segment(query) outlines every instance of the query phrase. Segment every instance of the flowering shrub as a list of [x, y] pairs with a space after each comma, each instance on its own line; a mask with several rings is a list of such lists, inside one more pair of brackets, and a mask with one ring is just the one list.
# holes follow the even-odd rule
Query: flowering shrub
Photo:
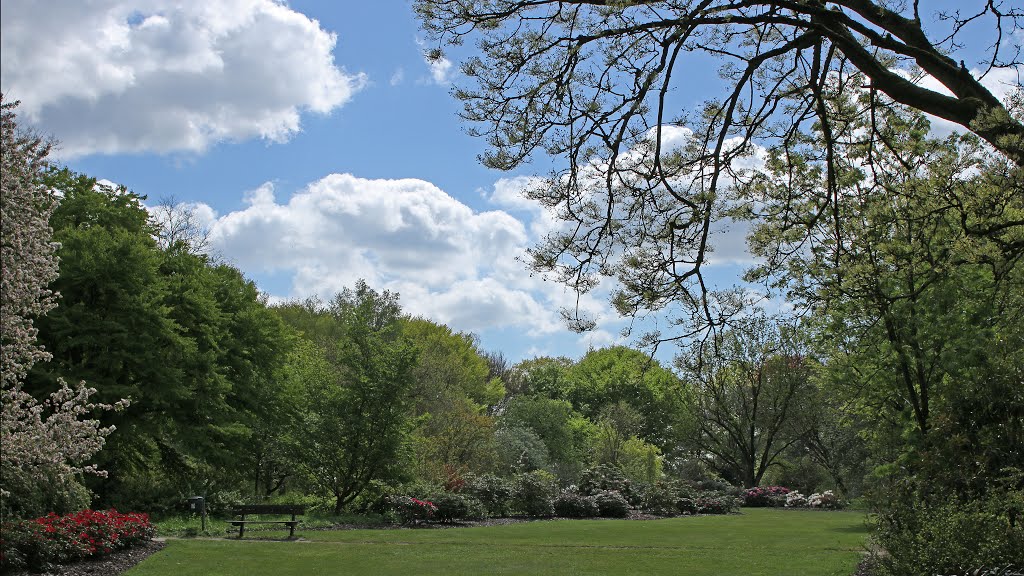
[[435, 506], [434, 518], [443, 523], [449, 523], [459, 520], [480, 520], [486, 517], [486, 510], [480, 501], [471, 495], [448, 492], [442, 492], [431, 496], [430, 503]]
[[391, 496], [390, 501], [391, 507], [403, 524], [414, 524], [424, 522], [431, 519], [437, 511], [437, 507], [432, 502], [406, 496]]
[[52, 564], [65, 563], [94, 556], [99, 556], [146, 542], [153, 537], [155, 530], [146, 514], [136, 513], [120, 513], [112, 509], [107, 511], [86, 510], [61, 516], [53, 513], [41, 518], [3, 523], [0, 539], [0, 570], [45, 569]]
[[554, 508], [555, 512], [558, 516], [570, 518], [578, 518], [593, 517], [599, 515], [599, 510], [597, 502], [591, 497], [585, 496], [570, 488], [562, 491], [554, 501]]
[[802, 507], [807, 506], [807, 497], [799, 492], [793, 492], [787, 493], [785, 507]]
[[644, 490], [640, 501], [642, 510], [648, 513], [660, 516], [672, 516], [678, 513], [677, 502], [680, 498], [683, 491], [673, 484], [664, 482], [657, 482], [650, 485]]
[[786, 501], [786, 497], [792, 490], [781, 486], [768, 486], [766, 487], [755, 487], [745, 490], [741, 495], [743, 502], [743, 506], [750, 507], [776, 507], [785, 505]]
[[626, 517], [629, 513], [630, 506], [625, 496], [617, 491], [610, 490], [608, 491], [600, 491], [591, 497], [597, 505], [601, 517], [615, 517], [619, 518]]
[[685, 515], [697, 514], [698, 510], [697, 504], [693, 498], [681, 497], [675, 501], [675, 506], [679, 513]]
[[583, 471], [579, 484], [579, 490], [582, 494], [591, 496], [603, 491], [614, 491], [620, 493], [628, 500], [632, 498], [632, 483], [621, 471], [613, 466], [605, 464]]
[[726, 495], [707, 493], [695, 498], [694, 503], [696, 508], [696, 512], [702, 514], [727, 514], [735, 511], [738, 507], [740, 501], [734, 497]]
[[842, 504], [838, 497], [831, 491], [826, 491], [822, 493], [813, 493], [807, 500], [807, 506], [814, 508], [821, 508], [836, 509], [840, 508]]

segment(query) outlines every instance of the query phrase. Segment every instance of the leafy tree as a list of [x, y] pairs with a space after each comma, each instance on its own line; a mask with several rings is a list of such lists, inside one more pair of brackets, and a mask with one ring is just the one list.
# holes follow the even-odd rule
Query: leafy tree
[[18, 127], [14, 110], [17, 104], [5, 102], [0, 94], [0, 275], [0, 437], [4, 441], [0, 453], [0, 512], [28, 516], [82, 506], [90, 500], [77, 480], [81, 473], [106, 474], [89, 462], [114, 428], [102, 426], [92, 415], [98, 410], [112, 408], [90, 400], [96, 391], [82, 384], [73, 389], [60, 379], [57, 390], [41, 401], [25, 390], [24, 383], [29, 370], [38, 362], [48, 360], [50, 355], [38, 341], [34, 320], [51, 311], [56, 304], [56, 294], [47, 286], [57, 275], [57, 258], [48, 219], [56, 205], [56, 198], [43, 181], [50, 144]]
[[[827, 190], [824, 173], [801, 156], [769, 160], [767, 175], [743, 189], [757, 219], [751, 242], [754, 253], [765, 258], [765, 266], [753, 270], [749, 276], [785, 290], [791, 302], [815, 312], [833, 385], [847, 390], [847, 408], [867, 418], [875, 438], [875, 454], [891, 462], [910, 451], [920, 456], [947, 445], [949, 433], [933, 434], [937, 416], [943, 425], [981, 432], [990, 426], [1014, 430], [1021, 399], [1006, 387], [1019, 373], [1022, 316], [1020, 259], [1024, 251], [1024, 181], [1020, 170], [981, 153], [972, 137], [956, 137], [941, 141], [927, 138], [927, 123], [918, 115], [895, 112], [874, 119], [889, 148], [871, 154], [869, 141], [857, 138], [868, 121], [857, 114], [854, 101], [837, 99], [835, 116], [845, 118], [837, 134], [853, 143], [837, 174], [842, 187], [837, 201]], [[995, 462], [973, 453], [961, 469], [963, 480], [985, 483], [1003, 466], [1018, 466], [1020, 451], [1010, 446], [1018, 440], [1010, 433], [1007, 444], [987, 443]], [[814, 218], [831, 201], [844, 225], [838, 228]], [[946, 460], [935, 459], [932, 473], [953, 469]], [[955, 404], [963, 400], [978, 410], [970, 416]], [[807, 135], [808, 147], [819, 143], [820, 135]], [[800, 188], [802, 200], [797, 201], [793, 188]], [[957, 412], [956, 426], [949, 419]]]
[[[835, 137], [849, 145], [835, 172], [838, 194], [829, 193], [828, 175], [805, 154], [769, 159], [767, 173], [742, 189], [751, 215], [759, 220], [752, 237], [752, 249], [766, 261], [750, 275], [785, 291], [794, 304], [811, 312], [825, 360], [826, 386], [846, 414], [861, 421], [875, 471], [872, 495], [879, 510], [879, 541], [887, 547], [886, 572], [898, 574], [918, 573], [922, 565], [939, 574], [968, 570], [948, 553], [953, 545], [970, 549], [980, 563], [997, 566], [1013, 558], [1003, 552], [1019, 548], [1021, 486], [1024, 404], [1021, 388], [1024, 312], [1024, 275], [1019, 263], [1024, 252], [1024, 178], [1020, 169], [986, 153], [972, 137], [954, 137], [941, 141], [927, 138], [927, 123], [921, 116], [896, 110], [870, 118], [861, 117], [857, 98], [837, 96], [829, 101], [837, 119]], [[822, 133], [798, 135], [808, 148], [821, 145]], [[881, 141], [864, 138], [866, 123], [874, 122]], [[819, 218], [827, 206], [835, 218]]]
[[[427, 55], [443, 59], [443, 47], [474, 39], [481, 55], [468, 58], [462, 67], [468, 83], [456, 90], [472, 133], [486, 138], [485, 165], [506, 170], [522, 165], [539, 152], [558, 157], [567, 165], [527, 193], [568, 223], [532, 250], [532, 267], [583, 293], [593, 289], [604, 276], [619, 280], [614, 303], [622, 314], [666, 313], [679, 334], [649, 333], [650, 342], [702, 335], [727, 323], [745, 300], [709, 290], [705, 270], [719, 232], [729, 224], [724, 191], [748, 175], [746, 169], [764, 146], [782, 160], [805, 152], [796, 133], [818, 130], [823, 136], [812, 156], [833, 199], [839, 195], [839, 164], [846, 154], [829, 98], [837, 92], [865, 94], [859, 115], [871, 119], [897, 106], [913, 107], [971, 130], [1017, 165], [1024, 165], [1024, 128], [1019, 111], [991, 93], [965, 65], [962, 43], [966, 28], [985, 27], [992, 31], [981, 70], [1014, 70], [1018, 65], [1015, 35], [1024, 13], [1010, 2], [975, 0], [961, 10], [940, 14], [935, 26], [925, 3], [875, 0], [647, 0], [627, 3], [589, 0], [417, 0], [415, 7], [439, 47]], [[722, 93], [689, 116], [673, 92], [693, 80], [690, 67], [709, 58], [721, 63]], [[874, 122], [864, 128], [876, 151], [885, 147], [885, 139]], [[574, 328], [589, 329], [595, 322], [568, 310]], [[934, 90], [921, 80], [926, 74], [939, 85]], [[837, 213], [834, 202], [822, 214]]]
[[506, 388], [511, 395], [520, 395], [541, 394], [551, 397], [559, 398], [564, 386], [563, 380], [568, 370], [574, 363], [569, 359], [564, 357], [539, 357], [531, 359], [524, 360], [512, 367], [506, 381]]
[[678, 377], [642, 352], [624, 347], [612, 347], [589, 352], [567, 371], [556, 397], [568, 400], [575, 408], [592, 421], [599, 421], [607, 407], [623, 402], [640, 415], [635, 429], [629, 432], [657, 446], [665, 453], [671, 453], [679, 449], [681, 441], [689, 425], [684, 384]]
[[587, 454], [591, 424], [575, 411], [569, 402], [536, 395], [514, 397], [507, 404], [500, 418], [500, 425], [507, 428], [520, 428], [532, 431], [544, 444], [553, 469], [560, 478], [574, 480], [586, 465], [589, 458]]
[[330, 349], [324, 349], [306, 389], [305, 419], [298, 434], [303, 465], [320, 486], [335, 499], [334, 511], [338, 513], [359, 496], [371, 481], [391, 478], [399, 472], [400, 452], [409, 430], [409, 396], [416, 359], [416, 348], [402, 332], [398, 295], [387, 291], [379, 294], [362, 281], [352, 289], [345, 289], [334, 298], [328, 308], [308, 309], [308, 315], [328, 319], [339, 337]]
[[449, 327], [421, 318], [407, 318], [402, 320], [402, 332], [417, 348], [417, 362], [412, 373], [411, 395], [413, 415], [418, 418], [414, 455], [421, 477], [443, 482], [452, 471], [482, 471], [490, 468], [493, 460], [493, 418], [487, 414], [504, 396], [505, 391], [500, 379], [490, 377], [488, 360], [479, 352], [476, 337], [470, 334], [453, 332]]
[[723, 332], [709, 342], [700, 341], [692, 345], [690, 353], [680, 359], [680, 363], [692, 383], [696, 427], [693, 439], [697, 452], [710, 453], [727, 474], [747, 487], [757, 486], [770, 468], [776, 465], [786, 449], [797, 442], [804, 431], [793, 429], [796, 414], [809, 408], [811, 364], [791, 327], [777, 324], [764, 315], [748, 318], [743, 327]]
[[99, 398], [107, 403], [123, 397], [132, 398], [132, 407], [102, 420], [119, 428], [98, 458], [116, 474], [96, 487], [107, 504], [129, 505], [138, 491], [127, 487], [137, 479], [153, 474], [172, 479], [172, 487], [201, 491], [211, 489], [213, 483], [232, 484], [249, 464], [245, 456], [253, 426], [274, 408], [256, 401], [260, 392], [274, 383], [273, 375], [283, 360], [287, 342], [282, 323], [266, 306], [255, 286], [229, 265], [215, 265], [182, 242], [161, 250], [141, 197], [125, 189], [100, 185], [92, 178], [63, 169], [47, 173], [45, 182], [63, 196], [51, 219], [61, 258], [60, 275], [51, 286], [62, 294], [63, 305], [40, 322], [40, 338], [54, 355], [52, 361], [35, 366], [31, 383], [34, 390], [47, 391], [58, 377], [82, 378], [96, 386]]

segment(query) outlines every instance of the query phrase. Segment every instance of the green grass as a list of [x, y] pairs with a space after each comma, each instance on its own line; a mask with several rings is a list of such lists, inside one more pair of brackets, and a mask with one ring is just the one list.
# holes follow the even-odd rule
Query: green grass
[[323, 531], [306, 530], [296, 533], [305, 541], [295, 542], [259, 541], [274, 533], [256, 533], [257, 540], [171, 540], [166, 548], [128, 572], [128, 576], [170, 576], [368, 574], [649, 574], [799, 576], [850, 576], [860, 558], [866, 533], [863, 513], [749, 509], [740, 515], [695, 517], [645, 521], [600, 520], [548, 521], [501, 526], [437, 530], [427, 529]]

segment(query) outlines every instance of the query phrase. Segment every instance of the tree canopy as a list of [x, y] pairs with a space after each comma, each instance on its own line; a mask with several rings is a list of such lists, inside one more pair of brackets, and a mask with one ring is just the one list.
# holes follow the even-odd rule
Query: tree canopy
[[[824, 173], [827, 193], [820, 216], [839, 226], [837, 163], [850, 145], [884, 149], [890, 144], [880, 118], [884, 110], [906, 105], [971, 130], [1012, 163], [1024, 165], [1024, 130], [1019, 109], [987, 90], [980, 76], [1019, 67], [1017, 34], [1024, 13], [1011, 2], [978, 1], [948, 13], [928, 13], [928, 3], [857, 0], [814, 1], [652, 0], [621, 2], [598, 0], [420, 0], [415, 4], [426, 29], [439, 42], [433, 57], [441, 58], [445, 47], [475, 40], [479, 52], [462, 63], [468, 80], [456, 90], [472, 132], [485, 138], [489, 147], [482, 160], [491, 167], [513, 169], [541, 152], [564, 160], [567, 165], [527, 194], [553, 210], [566, 224], [531, 251], [533, 267], [585, 293], [603, 277], [616, 277], [620, 286], [614, 302], [621, 313], [670, 312], [682, 339], [729, 321], [743, 301], [740, 294], [712, 292], [705, 278], [705, 267], [714, 250], [716, 235], [728, 221], [726, 190], [747, 178], [766, 148], [785, 160], [796, 154]], [[689, 68], [703, 56], [721, 64], [722, 93], [694, 111], [683, 110], [674, 92], [693, 80]], [[832, 103], [837, 94], [861, 94], [855, 112], [869, 121], [852, 142], [838, 137], [842, 112]], [[985, 56], [978, 73], [968, 68], [962, 44], [967, 31], [977, 35], [980, 27], [990, 31], [991, 45], [974, 47]], [[812, 151], [799, 134], [813, 130], [823, 136]], [[586, 330], [594, 321], [577, 317], [572, 325]]]

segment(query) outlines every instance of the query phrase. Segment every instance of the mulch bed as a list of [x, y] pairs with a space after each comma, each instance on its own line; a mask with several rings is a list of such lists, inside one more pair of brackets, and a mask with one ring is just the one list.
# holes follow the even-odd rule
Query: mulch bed
[[[42, 576], [118, 576], [165, 546], [163, 541], [150, 541], [142, 545], [119, 551], [97, 558], [84, 560], [68, 564], [56, 565], [49, 570], [42, 573]], [[23, 572], [13, 576], [26, 576], [41, 573]]]

